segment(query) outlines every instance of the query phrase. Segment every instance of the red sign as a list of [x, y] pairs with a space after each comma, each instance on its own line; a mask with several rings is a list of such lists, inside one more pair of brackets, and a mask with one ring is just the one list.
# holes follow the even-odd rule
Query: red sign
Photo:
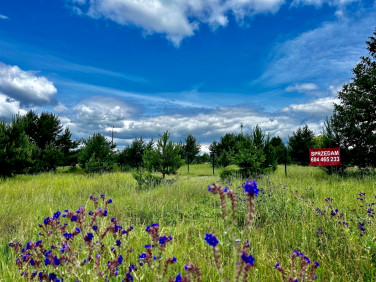
[[313, 166], [328, 166], [339, 165], [341, 164], [340, 157], [340, 148], [318, 148], [316, 149], [310, 149], [310, 164]]

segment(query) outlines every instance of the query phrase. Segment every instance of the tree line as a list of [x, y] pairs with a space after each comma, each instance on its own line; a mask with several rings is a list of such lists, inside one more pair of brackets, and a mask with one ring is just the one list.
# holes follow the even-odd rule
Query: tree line
[[347, 166], [356, 166], [361, 169], [376, 168], [376, 30], [366, 43], [369, 53], [369, 57], [361, 57], [361, 61], [353, 70], [354, 77], [338, 91], [339, 104], [335, 104], [333, 115], [325, 121], [322, 133], [316, 137], [306, 124], [299, 128], [288, 137], [287, 146], [279, 136], [270, 137], [257, 126], [250, 133], [242, 134], [228, 133], [210, 145], [210, 154], [199, 155], [201, 146], [192, 134], [188, 134], [184, 142], [175, 143], [170, 140], [170, 132], [164, 132], [157, 141], [151, 140], [147, 142], [141, 137], [136, 139], [122, 150], [115, 150], [116, 146], [99, 133], [95, 133], [86, 140], [73, 140], [69, 128], [64, 129], [56, 114], [44, 112], [39, 115], [31, 110], [23, 116], [15, 115], [10, 122], [0, 121], [0, 178], [23, 173], [36, 173], [55, 170], [60, 166], [74, 166], [78, 163], [82, 169], [88, 173], [111, 171], [117, 166], [126, 169], [139, 168], [160, 172], [163, 176], [174, 173], [184, 163], [204, 163], [214, 160], [216, 166], [225, 167], [231, 164], [237, 165], [242, 176], [259, 174], [275, 170], [277, 165], [285, 162], [305, 165], [309, 164], [309, 148], [341, 147], [341, 171]]

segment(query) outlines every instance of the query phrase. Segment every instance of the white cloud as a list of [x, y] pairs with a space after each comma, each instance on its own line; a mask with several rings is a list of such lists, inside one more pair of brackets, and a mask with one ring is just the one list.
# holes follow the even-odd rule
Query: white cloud
[[304, 92], [316, 90], [318, 89], [318, 86], [316, 84], [312, 83], [303, 83], [301, 84], [296, 84], [288, 86], [286, 89], [287, 92], [297, 91], [298, 92]]
[[[145, 30], [146, 34], [158, 33], [165, 34], [166, 38], [173, 42], [174, 45], [178, 46], [183, 38], [192, 36], [202, 23], [208, 24], [214, 28], [227, 25], [229, 14], [232, 14], [236, 19], [241, 20], [245, 17], [249, 17], [261, 13], [276, 13], [285, 0], [270, 0], [266, 1], [258, 0], [230, 0], [226, 1], [218, 0], [194, 0], [190, 1], [180, 0], [171, 1], [167, 0], [91, 0], [87, 14], [92, 17], [97, 18], [105, 17], [121, 25], [134, 25]], [[86, 1], [76, 0], [76, 4], [86, 4]]]
[[18, 114], [22, 115], [26, 114], [26, 111], [25, 110], [21, 108], [19, 101], [12, 99], [5, 95], [0, 93], [0, 118], [4, 118], [8, 119], [12, 116]]
[[298, 116], [302, 119], [312, 119], [316, 120], [325, 119], [326, 116], [331, 116], [333, 112], [333, 104], [336, 103], [336, 104], [340, 103], [339, 99], [332, 97], [328, 97], [322, 98], [306, 103], [302, 104], [293, 104], [280, 110], [282, 111], [280, 112], [294, 116]]
[[57, 90], [51, 81], [49, 81], [46, 77], [42, 76], [36, 76], [35, 72], [29, 71], [25, 71], [21, 70], [18, 66], [12, 66], [6, 65], [0, 62], [0, 89], [4, 94], [21, 102], [21, 104], [47, 104], [52, 102], [55, 94], [57, 93]]
[[106, 127], [119, 126], [121, 123], [121, 121], [135, 115], [138, 109], [118, 99], [109, 97], [95, 96], [90, 97], [90, 98], [83, 100], [73, 108], [75, 115], [75, 119], [80, 128], [80, 132], [84, 133], [84, 135], [91, 134], [97, 131], [103, 131]]
[[6, 20], [10, 18], [4, 15], [0, 14], [0, 19]]
[[53, 111], [59, 114], [67, 111], [68, 109], [67, 107], [60, 103], [59, 104], [54, 107], [53, 106]]

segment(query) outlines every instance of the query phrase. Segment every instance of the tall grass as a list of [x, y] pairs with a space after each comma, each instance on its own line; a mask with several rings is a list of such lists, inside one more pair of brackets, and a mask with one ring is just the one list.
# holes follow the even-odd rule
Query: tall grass
[[[197, 264], [201, 269], [204, 281], [216, 281], [220, 279], [212, 258], [212, 252], [204, 240], [205, 233], [213, 233], [218, 236], [224, 270], [223, 278], [231, 278], [235, 261], [221, 217], [219, 198], [207, 192], [207, 185], [219, 180], [218, 170], [213, 177], [211, 165], [190, 165], [190, 173], [185, 166], [179, 170], [177, 175], [170, 176], [164, 184], [148, 189], [139, 189], [130, 173], [116, 173], [90, 176], [71, 173], [54, 173], [29, 176], [19, 176], [0, 182], [1, 203], [0, 208], [0, 281], [16, 281], [20, 279], [20, 274], [14, 263], [16, 257], [7, 244], [12, 241], [24, 242], [38, 239], [38, 224], [57, 210], [70, 209], [74, 210], [81, 205], [89, 205], [89, 195], [105, 194], [112, 198], [114, 203], [110, 208], [111, 215], [126, 225], [134, 225], [132, 243], [136, 253], [142, 252], [142, 246], [147, 243], [148, 237], [144, 230], [146, 225], [156, 221], [160, 224], [161, 234], [171, 234], [174, 238], [166, 251], [166, 256], [175, 256], [179, 262], [169, 268], [169, 275], [174, 277], [180, 272], [184, 273], [184, 265], [189, 262]], [[256, 219], [247, 234], [250, 245], [250, 252], [256, 259], [256, 266], [250, 270], [250, 279], [256, 281], [281, 281], [280, 274], [273, 268], [277, 262], [289, 269], [292, 250], [303, 252], [314, 261], [318, 261], [320, 265], [316, 273], [321, 281], [375, 281], [376, 250], [374, 218], [370, 217], [367, 212], [368, 207], [358, 199], [360, 191], [366, 193], [365, 200], [369, 205], [376, 201], [376, 177], [368, 176], [353, 178], [328, 175], [318, 168], [310, 167], [289, 166], [287, 178], [282, 166], [274, 173], [266, 175], [257, 180], [262, 191], [256, 199]], [[239, 192], [238, 213], [238, 226], [233, 228], [234, 236], [240, 234], [246, 211], [241, 188], [242, 179], [233, 179], [230, 187]], [[362, 232], [357, 225], [364, 220], [366, 232]], [[338, 213], [332, 217], [331, 212], [338, 208]], [[318, 213], [317, 208], [321, 211], [326, 210], [326, 214]]]

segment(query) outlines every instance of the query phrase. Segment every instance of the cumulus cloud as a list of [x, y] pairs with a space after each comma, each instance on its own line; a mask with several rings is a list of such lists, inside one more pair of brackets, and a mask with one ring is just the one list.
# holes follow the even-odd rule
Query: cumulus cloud
[[3, 119], [3, 118], [8, 119], [12, 116], [18, 114], [22, 115], [27, 113], [26, 112], [25, 110], [21, 108], [19, 101], [12, 99], [5, 95], [0, 93], [0, 118]]
[[[195, 0], [191, 1], [179, 0], [172, 1], [162, 0], [151, 0], [147, 1], [137, 0], [91, 0], [86, 14], [94, 18], [107, 18], [121, 25], [133, 25], [142, 28], [148, 34], [157, 33], [164, 34], [174, 45], [178, 46], [183, 38], [192, 36], [199, 27], [201, 23], [207, 24], [214, 28], [227, 25], [229, 14], [232, 14], [238, 21], [261, 13], [276, 13], [285, 0], [270, 0], [266, 1], [258, 0], [230, 0], [226, 1], [218, 0]], [[71, 0], [72, 5], [77, 4], [74, 8], [84, 9], [81, 5], [85, 5], [89, 4], [83, 0]]]
[[18, 100], [22, 104], [30, 104], [39, 105], [48, 104], [52, 102], [57, 91], [53, 83], [43, 76], [37, 76], [35, 72], [29, 71], [25, 71], [21, 70], [18, 66], [12, 66], [4, 64], [0, 62], [0, 91], [4, 94], [11, 98]]
[[136, 115], [138, 111], [137, 107], [134, 106], [121, 100], [110, 97], [97, 96], [93, 96], [89, 98], [81, 101], [73, 108], [75, 115], [75, 120], [78, 125], [77, 129], [84, 136], [100, 131], [105, 130], [105, 128], [115, 126], [120, 126], [123, 120]]
[[318, 86], [316, 84], [312, 83], [303, 83], [301, 84], [296, 84], [288, 86], [286, 89], [287, 92], [297, 91], [298, 92], [304, 92], [302, 93], [309, 91], [317, 90], [318, 88]]
[[331, 116], [333, 112], [333, 106], [335, 102], [336, 104], [341, 103], [339, 99], [332, 97], [328, 97], [322, 98], [306, 103], [302, 104], [293, 104], [289, 106], [282, 109], [281, 112], [287, 114], [291, 116], [298, 116], [302, 120], [312, 119], [315, 120], [325, 119], [326, 116]]

